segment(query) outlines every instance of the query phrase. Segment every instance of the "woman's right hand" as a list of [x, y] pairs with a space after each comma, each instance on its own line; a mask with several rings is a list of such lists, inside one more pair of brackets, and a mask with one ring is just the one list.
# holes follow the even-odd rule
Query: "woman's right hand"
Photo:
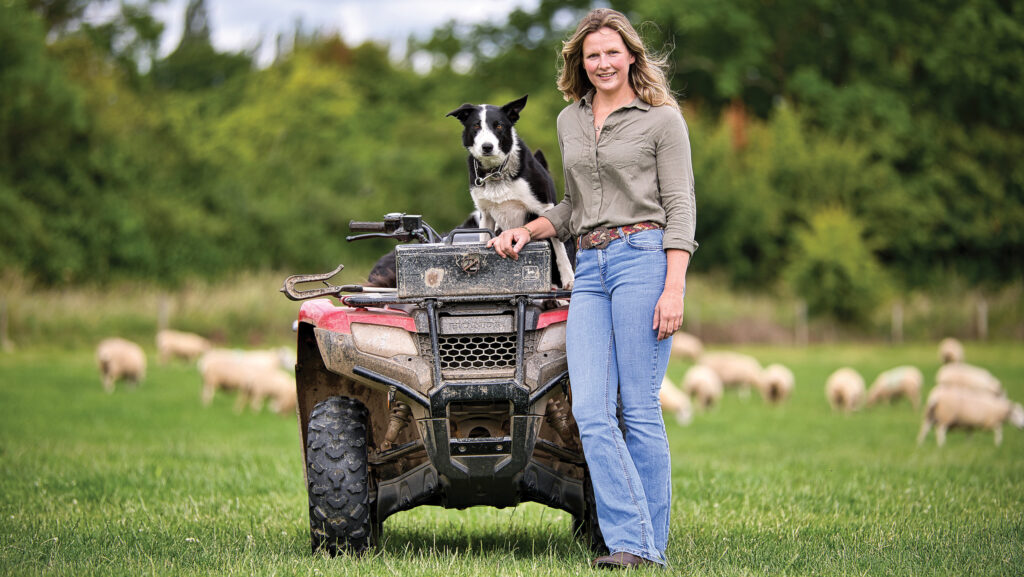
[[522, 227], [518, 227], [504, 231], [496, 237], [490, 239], [487, 243], [487, 247], [493, 247], [499, 256], [503, 258], [510, 257], [514, 260], [518, 260], [518, 255], [521, 250], [531, 239], [530, 232]]

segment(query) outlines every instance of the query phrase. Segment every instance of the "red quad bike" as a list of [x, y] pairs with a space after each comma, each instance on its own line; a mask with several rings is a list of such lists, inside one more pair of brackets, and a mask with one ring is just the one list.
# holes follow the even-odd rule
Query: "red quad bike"
[[[305, 300], [298, 313], [296, 381], [313, 551], [360, 553], [377, 545], [385, 518], [424, 504], [460, 509], [482, 505], [504, 508], [530, 500], [571, 513], [574, 531], [597, 553], [605, 550], [578, 431], [570, 410], [571, 394], [565, 351], [567, 306], [558, 306], [570, 293], [550, 289], [551, 251], [546, 241], [528, 244], [517, 261], [500, 258], [479, 239], [494, 232], [482, 229], [456, 230], [442, 239], [419, 215], [391, 213], [381, 222], [350, 222], [351, 240], [379, 236], [403, 241], [396, 248], [397, 289], [366, 289], [359, 285], [334, 286], [325, 282], [345, 267], [324, 274], [290, 276], [281, 291], [293, 300]], [[322, 281], [320, 287], [301, 290], [297, 284]]]

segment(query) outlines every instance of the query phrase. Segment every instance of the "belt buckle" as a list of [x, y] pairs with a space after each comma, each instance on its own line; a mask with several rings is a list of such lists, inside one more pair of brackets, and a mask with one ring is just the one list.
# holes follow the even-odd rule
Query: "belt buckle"
[[[590, 242], [591, 248], [604, 249], [609, 245], [612, 239], [611, 236], [611, 231], [607, 228], [602, 226], [593, 230], [588, 236]], [[597, 239], [596, 241], [594, 240], [595, 234]]]

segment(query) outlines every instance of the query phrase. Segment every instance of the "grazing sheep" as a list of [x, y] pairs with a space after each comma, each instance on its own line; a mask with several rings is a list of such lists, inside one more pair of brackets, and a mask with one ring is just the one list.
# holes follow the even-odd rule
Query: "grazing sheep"
[[296, 361], [296, 355], [294, 351], [288, 347], [279, 347], [272, 349], [258, 350], [236, 351], [242, 353], [250, 360], [258, 364], [264, 364], [270, 366], [276, 366], [287, 371], [293, 371]]
[[783, 365], [775, 363], [768, 366], [764, 369], [758, 382], [758, 386], [763, 400], [770, 403], [775, 404], [781, 403], [788, 399], [795, 387], [795, 377], [791, 370]]
[[165, 365], [170, 359], [175, 358], [193, 362], [204, 353], [211, 349], [211, 343], [205, 338], [197, 334], [172, 330], [160, 330], [156, 336], [156, 342], [158, 353], [158, 362]]
[[863, 405], [865, 393], [865, 383], [863, 377], [854, 369], [847, 367], [843, 367], [832, 373], [827, 379], [825, 389], [826, 396], [833, 410], [840, 410], [844, 412], [849, 412], [857, 410]]
[[750, 386], [756, 386], [760, 379], [762, 371], [761, 365], [754, 357], [740, 353], [728, 351], [705, 352], [700, 358], [698, 364], [712, 369], [719, 377], [723, 386], [727, 388], [738, 388], [743, 396], [748, 395]]
[[987, 369], [964, 363], [953, 363], [944, 365], [938, 370], [936, 377], [936, 387], [946, 386], [980, 390], [996, 396], [1005, 396], [1006, 394], [1001, 385], [1000, 381], [993, 376]]
[[911, 401], [914, 411], [918, 409], [921, 399], [921, 393], [924, 379], [921, 371], [913, 366], [898, 366], [883, 372], [875, 379], [868, 392], [867, 405], [871, 406], [882, 401], [892, 401], [904, 397]]
[[229, 391], [237, 391], [242, 389], [248, 381], [252, 379], [251, 372], [256, 371], [266, 372], [280, 370], [285, 361], [280, 350], [267, 350], [251, 351], [220, 349], [212, 349], [199, 358], [198, 367], [203, 380], [202, 399], [203, 404], [209, 405], [218, 389]]
[[271, 399], [270, 408], [277, 413], [282, 415], [295, 412], [297, 408], [297, 389], [294, 375], [278, 372], [284, 375], [284, 379], [277, 379], [277, 385], [270, 394]]
[[146, 357], [141, 347], [135, 343], [124, 339], [114, 337], [102, 340], [97, 347], [96, 357], [101, 375], [101, 380], [104, 390], [109, 393], [113, 392], [117, 381], [124, 380], [133, 384], [137, 384], [144, 380], [146, 369]]
[[707, 409], [716, 404], [721, 398], [723, 394], [723, 384], [717, 373], [709, 367], [701, 365], [694, 365], [688, 369], [684, 377], [682, 387], [684, 393], [692, 398], [700, 408]]
[[703, 354], [703, 345], [701, 340], [697, 337], [691, 334], [682, 331], [678, 331], [673, 335], [672, 339], [671, 357], [676, 358], [683, 358], [695, 361]]
[[1024, 407], [1005, 398], [997, 397], [976, 390], [953, 387], [936, 387], [929, 396], [921, 429], [917, 439], [919, 445], [923, 443], [930, 429], [935, 426], [937, 446], [944, 446], [946, 431], [954, 428], [994, 430], [995, 445], [999, 446], [1002, 441], [1002, 423], [1007, 422], [1019, 428], [1024, 428]]
[[270, 408], [278, 414], [283, 414], [295, 410], [297, 403], [297, 392], [294, 375], [278, 369], [267, 370], [262, 367], [248, 367], [245, 373], [245, 377], [240, 388], [240, 392], [236, 405], [236, 410], [241, 410], [247, 403], [253, 411], [260, 411], [266, 399], [270, 398]]
[[954, 363], [960, 363], [964, 362], [964, 350], [962, 344], [956, 339], [948, 336], [940, 341], [938, 350], [940, 360], [943, 364]]
[[689, 397], [681, 390], [666, 376], [663, 379], [659, 395], [661, 406], [663, 410], [674, 414], [678, 423], [682, 425], [688, 425], [692, 421], [693, 413], [692, 404]]

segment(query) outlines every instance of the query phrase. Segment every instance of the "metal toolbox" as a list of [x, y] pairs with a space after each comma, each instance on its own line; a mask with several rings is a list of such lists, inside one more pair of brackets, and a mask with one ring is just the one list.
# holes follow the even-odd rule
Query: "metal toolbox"
[[518, 260], [501, 257], [483, 242], [408, 244], [396, 246], [396, 262], [397, 292], [399, 297], [419, 297], [516, 294], [547, 292], [551, 290], [551, 250], [547, 240], [527, 244], [520, 253]]

